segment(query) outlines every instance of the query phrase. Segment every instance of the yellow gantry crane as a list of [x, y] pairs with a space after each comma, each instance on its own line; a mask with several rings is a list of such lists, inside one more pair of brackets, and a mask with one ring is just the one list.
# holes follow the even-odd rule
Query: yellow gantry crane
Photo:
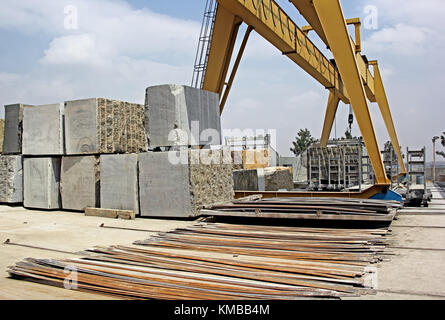
[[[391, 183], [386, 175], [368, 105], [368, 101], [378, 103], [382, 115], [394, 148], [398, 155], [398, 159], [402, 174], [406, 173], [404, 163], [377, 61], [368, 61], [361, 53], [360, 19], [346, 20], [339, 0], [289, 0], [310, 25], [299, 28], [274, 0], [218, 0], [215, 4], [212, 24], [201, 87], [206, 90], [221, 94], [221, 113], [223, 111], [250, 34], [254, 30], [314, 78], [330, 92], [326, 112], [320, 144], [326, 146], [330, 135], [337, 110], [340, 101], [351, 105], [365, 144], [375, 174], [376, 186], [361, 193], [342, 193], [338, 196], [368, 198], [379, 193], [386, 193]], [[313, 30], [332, 52], [335, 62], [328, 60], [306, 35]], [[242, 22], [248, 26], [228, 80], [227, 78], [237, 37]], [[355, 24], [355, 41], [349, 34], [347, 24]], [[311, 193], [311, 196], [336, 196], [331, 193]], [[285, 196], [308, 196], [307, 193], [286, 193]], [[269, 196], [281, 196], [277, 192]], [[373, 73], [369, 70], [372, 65]]]

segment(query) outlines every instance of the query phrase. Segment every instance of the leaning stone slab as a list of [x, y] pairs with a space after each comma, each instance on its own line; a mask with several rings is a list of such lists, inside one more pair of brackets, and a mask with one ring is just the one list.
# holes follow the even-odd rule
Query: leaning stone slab
[[25, 106], [32, 107], [28, 105], [18, 104], [12, 105], [5, 105], [5, 122], [4, 133], [3, 148], [2, 150], [3, 154], [21, 154], [22, 152], [23, 114], [23, 110]]
[[60, 189], [60, 165], [61, 159], [56, 157], [43, 157], [41, 158], [24, 158], [23, 162], [24, 170], [24, 206], [28, 208], [47, 209], [61, 209]]
[[64, 155], [64, 131], [63, 124], [64, 104], [51, 104], [32, 107], [26, 106], [23, 111], [23, 155]]
[[219, 105], [219, 95], [214, 93], [190, 87], [177, 85], [161, 85], [147, 88], [146, 92], [145, 113], [145, 122], [147, 135], [150, 147], [162, 147], [196, 145], [221, 145], [221, 125]]
[[61, 180], [61, 185], [60, 185], [63, 209], [83, 211], [86, 207], [100, 207], [100, 180], [99, 157], [93, 156], [76, 156], [72, 157], [62, 157]]
[[22, 156], [5, 156], [0, 156], [0, 202], [13, 204], [14, 203], [23, 203], [23, 179], [22, 160]]
[[65, 111], [66, 153], [70, 155], [95, 154], [132, 153], [142, 152], [147, 150], [147, 145], [144, 124], [144, 105], [99, 98], [83, 100], [71, 101], [65, 102]]
[[100, 171], [101, 177], [100, 188], [101, 208], [108, 209], [127, 210], [131, 210], [138, 214], [139, 213], [138, 184], [138, 154], [127, 154], [125, 155], [101, 155], [100, 160]]
[[[139, 181], [141, 216], [150, 217], [193, 217], [199, 214], [200, 210], [206, 206], [217, 203], [232, 201], [234, 196], [232, 174], [232, 165], [229, 153], [227, 161], [220, 151], [215, 150], [208, 154], [209, 150], [196, 150], [182, 151], [186, 155], [181, 157], [179, 152], [156, 152], [139, 154]], [[207, 157], [213, 161], [206, 161]]]

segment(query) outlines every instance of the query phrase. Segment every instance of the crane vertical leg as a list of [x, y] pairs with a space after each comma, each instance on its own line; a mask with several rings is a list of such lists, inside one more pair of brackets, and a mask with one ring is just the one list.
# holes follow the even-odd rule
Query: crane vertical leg
[[321, 147], [326, 147], [332, 130], [333, 123], [335, 119], [336, 114], [340, 100], [340, 98], [334, 94], [335, 93], [330, 92], [326, 112], [323, 129], [321, 138], [320, 143]]
[[235, 62], [228, 82], [226, 88], [225, 88], [223, 96], [220, 103], [220, 113], [224, 112], [223, 111], [229, 94], [237, 71], [239, 66], [247, 44], [247, 42], [251, 33], [253, 29], [254, 28], [250, 26], [248, 27], [241, 45]]
[[221, 96], [225, 82], [237, 36], [242, 20], [220, 5], [217, 10], [209, 55], [207, 64], [207, 68], [204, 77], [203, 89], [209, 91], [217, 93]]
[[400, 166], [402, 175], [406, 175], [406, 170], [403, 159], [397, 135], [388, 102], [383, 83], [377, 61], [370, 61], [370, 65], [373, 65], [374, 69], [374, 79], [375, 93], [376, 99], [378, 104], [392, 143], [393, 147], [395, 151], [398, 156], [398, 162]]
[[368, 106], [364, 87], [355, 55], [355, 50], [352, 46], [345, 20], [339, 0], [313, 0], [314, 6], [319, 17], [338, 67], [341, 76], [347, 91], [350, 97], [350, 101], [366, 146], [375, 174], [377, 184], [390, 186], [390, 182], [386, 175], [375, 132]]

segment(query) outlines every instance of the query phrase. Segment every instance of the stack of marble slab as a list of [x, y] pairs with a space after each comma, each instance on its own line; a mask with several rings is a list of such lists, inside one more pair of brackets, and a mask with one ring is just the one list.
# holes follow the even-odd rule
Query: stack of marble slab
[[137, 182], [137, 153], [147, 151], [147, 142], [144, 124], [144, 106], [132, 103], [100, 98], [95, 98], [65, 102], [65, 125], [66, 155], [62, 158], [61, 179], [62, 209], [75, 210], [83, 210], [87, 207], [123, 210], [131, 210], [138, 214], [139, 206]]

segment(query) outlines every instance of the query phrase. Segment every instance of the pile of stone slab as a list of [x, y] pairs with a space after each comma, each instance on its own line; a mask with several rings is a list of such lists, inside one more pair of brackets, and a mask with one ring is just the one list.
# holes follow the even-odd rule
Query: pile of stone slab
[[5, 134], [2, 155], [0, 159], [0, 203], [23, 203], [28, 208], [83, 211], [87, 208], [97, 208], [134, 211], [136, 215], [151, 217], [195, 217], [204, 206], [233, 200], [232, 162], [225, 157], [224, 149], [210, 150], [221, 144], [221, 130], [218, 95], [198, 89], [175, 85], [165, 85], [147, 88], [145, 105], [99, 98], [71, 101], [59, 104], [36, 106], [18, 104], [5, 106]]

